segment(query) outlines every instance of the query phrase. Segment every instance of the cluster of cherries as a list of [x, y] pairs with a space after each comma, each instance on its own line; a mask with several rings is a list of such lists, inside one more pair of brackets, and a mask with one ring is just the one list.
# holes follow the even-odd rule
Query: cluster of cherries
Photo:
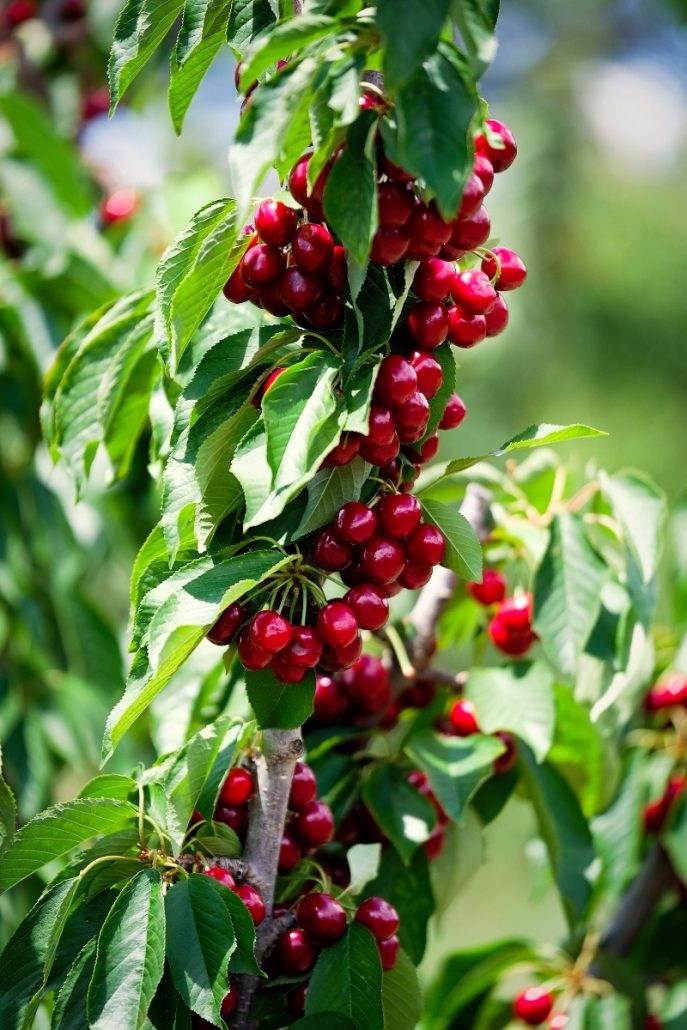
[[532, 629], [533, 606], [533, 598], [531, 593], [524, 593], [506, 598], [507, 584], [502, 573], [494, 569], [484, 569], [482, 583], [468, 583], [468, 592], [479, 604], [489, 608], [497, 606], [488, 626], [489, 636], [496, 647], [508, 656], [517, 657], [524, 655], [538, 638]]
[[[5, 5], [3, 13], [5, 21], [10, 31], [27, 21], [40, 16], [39, 5], [35, 0], [11, 0]], [[61, 0], [55, 13], [58, 19], [65, 22], [69, 22], [79, 20], [85, 16], [86, 10], [86, 5], [83, 0]]]
[[289, 812], [280, 847], [278, 868], [281, 873], [291, 872], [299, 864], [305, 852], [311, 852], [330, 842], [334, 836], [335, 826], [331, 810], [325, 802], [317, 799], [317, 781], [312, 769], [305, 763], [297, 761], [292, 781], [288, 804]]

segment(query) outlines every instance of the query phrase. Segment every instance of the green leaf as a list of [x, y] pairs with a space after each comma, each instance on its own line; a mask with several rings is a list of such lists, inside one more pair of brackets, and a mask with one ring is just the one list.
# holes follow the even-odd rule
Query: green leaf
[[423, 500], [422, 506], [425, 519], [439, 528], [446, 539], [446, 552], [442, 564], [465, 579], [471, 581], [481, 581], [482, 573], [482, 549], [478, 538], [474, 529], [464, 516], [446, 504], [433, 500]]
[[360, 893], [366, 885], [377, 877], [381, 858], [381, 846], [378, 842], [371, 844], [356, 844], [349, 848], [346, 855], [350, 872], [350, 881], [347, 889], [353, 897]]
[[554, 733], [555, 713], [553, 686], [553, 676], [545, 664], [540, 662], [524, 666], [520, 664], [494, 668], [471, 668], [464, 694], [474, 704], [480, 729], [485, 733], [492, 733], [502, 729], [510, 731], [529, 744], [538, 761], [542, 761], [550, 749]]
[[363, 893], [364, 897], [383, 896], [397, 911], [401, 923], [398, 935], [402, 946], [416, 965], [421, 961], [426, 947], [427, 925], [435, 910], [435, 905], [429, 873], [429, 863], [422, 847], [416, 850], [409, 864], [405, 864], [395, 848], [388, 847], [383, 853], [378, 877], [367, 885]]
[[648, 583], [655, 576], [660, 552], [660, 531], [665, 519], [666, 509], [666, 495], [646, 478], [636, 473], [628, 473], [612, 476], [603, 475], [601, 479], [602, 491], [621, 527], [629, 548], [639, 563], [644, 583]]
[[53, 859], [62, 857], [74, 848], [81, 846], [94, 837], [124, 829], [129, 822], [136, 819], [137, 811], [131, 804], [111, 799], [82, 799], [56, 805], [36, 816], [18, 831], [4, 857], [0, 871], [0, 893], [5, 891], [41, 868]]
[[411, 735], [405, 746], [406, 752], [417, 766], [429, 776], [433, 792], [448, 815], [455, 821], [461, 821], [464, 807], [484, 776], [490, 773], [494, 761], [503, 751], [503, 744], [498, 739], [477, 735], [466, 738], [457, 738], [444, 736], [426, 728]]
[[435, 51], [443, 28], [447, 20], [452, 0], [405, 0], [401, 5], [393, 0], [378, 0], [376, 20], [380, 30], [387, 39], [384, 54], [384, 69], [385, 87], [392, 90], [404, 85], [417, 72], [423, 61]]
[[221, 1026], [219, 1008], [228, 988], [228, 964], [236, 945], [234, 931], [228, 909], [207, 876], [200, 874], [178, 882], [168, 892], [165, 899], [167, 923], [167, 956], [176, 989], [187, 1006], [195, 1013], [217, 1026]]
[[88, 992], [88, 1020], [93, 1030], [116, 1030], [121, 1027], [140, 1027], [164, 972], [165, 946], [165, 911], [161, 876], [157, 870], [147, 869], [140, 872], [121, 891], [103, 925], [98, 940], [96, 961]]
[[228, 43], [242, 55], [258, 34], [277, 20], [276, 15], [270, 0], [232, 0], [231, 10], [227, 34]]
[[662, 837], [662, 841], [678, 876], [682, 879], [687, 879], [687, 804], [682, 800], [675, 814], [671, 819], [669, 827]]
[[300, 727], [312, 713], [315, 688], [315, 676], [311, 669], [307, 671], [304, 679], [299, 684], [288, 684], [278, 681], [269, 668], [258, 671], [246, 671], [245, 679], [248, 698], [255, 714], [260, 728], [271, 728], [288, 729]]
[[110, 109], [113, 113], [121, 97], [163, 41], [183, 8], [184, 0], [127, 0], [117, 20], [108, 67], [110, 90]]
[[212, 62], [223, 46], [226, 40], [232, 0], [185, 0], [182, 23], [171, 58], [171, 69], [168, 99], [171, 118], [176, 131], [180, 133], [187, 110], [201, 82]]
[[147, 1018], [142, 1026], [142, 1030], [193, 1030], [193, 1021], [192, 1014], [182, 1001], [174, 986], [168, 965], [166, 966], [164, 974], [154, 998], [150, 1006]]
[[280, 60], [287, 58], [297, 51], [302, 49], [324, 37], [333, 35], [337, 28], [337, 23], [333, 18], [305, 13], [279, 23], [276, 27], [265, 30], [253, 42], [243, 56], [241, 75], [241, 84], [244, 89]]
[[[0, 857], [8, 846], [15, 832], [17, 812], [16, 802], [12, 791], [3, 778], [0, 775]], [[0, 770], [2, 768], [0, 760]]]
[[236, 833], [231, 828], [220, 823], [215, 823], [212, 829], [208, 827], [199, 829], [198, 835], [193, 839], [198, 843], [199, 847], [204, 848], [209, 855], [220, 857], [233, 858], [239, 857], [243, 849], [241, 842]]
[[576, 797], [566, 780], [549, 763], [537, 764], [529, 748], [519, 743], [520, 766], [524, 785], [535, 810], [541, 835], [546, 845], [552, 869], [570, 927], [574, 928], [584, 917], [591, 895], [591, 871], [595, 858], [591, 834]]
[[382, 1005], [382, 969], [378, 951], [372, 934], [365, 927], [352, 922], [345, 936], [334, 944], [322, 950], [311, 977], [305, 1003], [306, 1017], [322, 1012], [337, 1012], [349, 1018], [358, 1030], [383, 1030], [384, 1020]]
[[59, 988], [51, 1021], [51, 1030], [82, 1030], [87, 1024], [87, 992], [95, 964], [97, 941], [95, 937], [86, 943], [73, 962]]
[[555, 517], [551, 525], [549, 546], [537, 571], [534, 584], [534, 627], [551, 662], [569, 679], [573, 679], [581, 652], [588, 640], [600, 610], [602, 585], [607, 576], [606, 568], [588, 543], [581, 518], [565, 513]]
[[457, 373], [457, 366], [455, 356], [455, 349], [450, 343], [444, 343], [432, 351], [432, 356], [440, 363], [442, 370], [442, 383], [436, 394], [429, 400], [430, 416], [426, 431], [422, 439], [423, 441], [436, 432], [449, 399], [456, 389]]
[[371, 470], [371, 466], [358, 457], [344, 467], [327, 467], [316, 474], [308, 486], [308, 497], [306, 507], [297, 530], [293, 536], [294, 541], [328, 524], [346, 502], [359, 499], [362, 488]]
[[210, 882], [215, 888], [229, 913], [236, 938], [236, 951], [231, 955], [230, 968], [233, 973], [243, 973], [264, 976], [257, 963], [255, 956], [256, 933], [254, 924], [250, 914], [242, 899], [223, 885], [212, 878], [208, 878]]
[[[347, 250], [359, 264], [363, 264], [369, 256], [372, 238], [378, 226], [377, 204], [376, 140], [378, 120], [373, 111], [367, 111], [362, 114], [348, 130], [345, 149], [339, 154], [328, 175], [323, 198], [324, 209], [328, 222]], [[356, 197], [356, 204], [351, 204], [351, 196]]]
[[384, 1025], [387, 1030], [415, 1030], [420, 1019], [422, 1008], [422, 996], [417, 971], [406, 952], [401, 948], [396, 964], [393, 969], [385, 972], [382, 979], [382, 995], [384, 1015]]
[[602, 861], [602, 877], [600, 884], [605, 898], [611, 899], [619, 896], [629, 882], [638, 872], [644, 841], [642, 811], [645, 800], [645, 786], [643, 774], [643, 756], [638, 750], [630, 757], [624, 777], [610, 806], [592, 822], [592, 826], [595, 848]]
[[82, 788], [78, 795], [78, 799], [89, 798], [108, 798], [126, 802], [131, 794], [137, 792], [137, 782], [130, 777], [118, 774], [103, 774], [92, 779]]
[[389, 838], [403, 859], [407, 862], [419, 845], [428, 839], [436, 821], [436, 814], [431, 803], [406, 781], [406, 773], [399, 767], [387, 764], [381, 764], [374, 767], [363, 783], [362, 794], [364, 801], [382, 830]]
[[453, 0], [451, 7], [453, 17], [457, 24], [469, 55], [474, 73], [476, 78], [481, 78], [495, 57], [498, 45], [494, 31], [499, 9], [499, 0]]
[[379, 369], [383, 358], [382, 354], [366, 355], [365, 363], [346, 381], [345, 396], [347, 412], [343, 428], [348, 432], [358, 432], [366, 435], [369, 428], [369, 419], [374, 387]]

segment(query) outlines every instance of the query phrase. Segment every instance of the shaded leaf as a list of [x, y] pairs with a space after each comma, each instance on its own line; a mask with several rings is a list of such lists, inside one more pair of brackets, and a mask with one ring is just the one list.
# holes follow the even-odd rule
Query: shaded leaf
[[307, 1017], [322, 1012], [337, 1012], [349, 1018], [358, 1030], [383, 1030], [384, 1020], [382, 1005], [382, 968], [374, 938], [367, 928], [355, 923], [351, 923], [345, 936], [334, 944], [322, 950], [311, 977], [305, 1003]]
[[185, 0], [182, 22], [171, 59], [171, 70], [168, 100], [171, 117], [176, 131], [180, 133], [187, 110], [202, 80], [214, 59], [225, 43], [232, 4], [232, 0]]
[[413, 761], [429, 778], [434, 793], [447, 814], [455, 821], [461, 821], [464, 807], [482, 779], [490, 772], [494, 761], [503, 751], [503, 744], [498, 739], [477, 735], [466, 738], [445, 737], [427, 728], [411, 735], [404, 748]]
[[385, 37], [384, 65], [385, 87], [392, 90], [402, 85], [415, 74], [423, 61], [435, 51], [442, 30], [447, 20], [452, 0], [405, 0], [401, 5], [392, 0], [378, 0], [376, 18], [378, 26]]
[[245, 680], [248, 697], [260, 728], [272, 728], [287, 729], [300, 727], [312, 715], [315, 689], [315, 676], [313, 670], [308, 670], [303, 680], [296, 684], [281, 683], [268, 667], [262, 670], [245, 672]]
[[435, 500], [422, 500], [423, 517], [442, 531], [446, 541], [446, 551], [442, 564], [468, 581], [482, 581], [482, 549], [474, 528], [460, 512], [447, 505]]
[[108, 67], [111, 113], [115, 110], [121, 97], [163, 41], [183, 7], [185, 0], [127, 0], [117, 20]]
[[551, 746], [554, 731], [555, 711], [552, 674], [543, 662], [525, 665], [519, 663], [497, 668], [471, 668], [464, 694], [475, 706], [478, 722], [483, 733], [491, 733], [501, 730], [509, 730], [528, 743], [539, 762], [545, 758]]

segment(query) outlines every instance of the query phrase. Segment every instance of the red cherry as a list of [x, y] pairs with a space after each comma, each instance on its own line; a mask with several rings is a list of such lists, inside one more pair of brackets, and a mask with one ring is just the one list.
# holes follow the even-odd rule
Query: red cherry
[[115, 191], [104, 198], [100, 205], [99, 211], [102, 222], [106, 227], [129, 220], [135, 213], [140, 204], [140, 196], [136, 191], [129, 189], [121, 189]]
[[322, 801], [316, 800], [311, 802], [295, 815], [292, 823], [292, 827], [299, 840], [307, 847], [319, 847], [329, 842], [334, 834], [334, 822], [330, 808]]
[[449, 310], [449, 325], [448, 338], [450, 342], [462, 348], [471, 348], [486, 338], [486, 321], [484, 315], [474, 313], [454, 305]]
[[294, 869], [299, 863], [301, 859], [302, 853], [300, 845], [293, 834], [289, 830], [285, 830], [282, 836], [279, 855], [278, 867], [280, 872], [288, 872]]
[[253, 617], [249, 626], [250, 640], [256, 650], [269, 653], [273, 655], [283, 650], [291, 641], [293, 634], [293, 629], [288, 621], [275, 611], [266, 610], [258, 613]]
[[268, 286], [260, 289], [256, 303], [266, 311], [278, 317], [284, 317], [291, 314], [291, 309], [281, 301], [280, 288], [280, 282], [278, 281]]
[[296, 909], [296, 918], [300, 927], [304, 930], [313, 941], [323, 944], [332, 943], [340, 938], [345, 933], [347, 925], [346, 914], [342, 905], [328, 894], [315, 892], [305, 895], [299, 902]]
[[286, 266], [284, 254], [278, 248], [263, 244], [259, 244], [247, 250], [240, 265], [243, 281], [250, 289], [259, 289], [276, 281], [282, 274]]
[[422, 463], [426, 463], [432, 460], [437, 454], [439, 447], [439, 438], [436, 432], [425, 440], [421, 445], [420, 452]]
[[674, 802], [684, 791], [687, 786], [687, 776], [680, 774], [671, 777], [661, 798], [656, 801], [646, 805], [644, 811], [644, 828], [646, 834], [659, 834], [664, 826]]
[[[315, 667], [320, 659], [323, 647], [323, 641], [315, 627], [307, 626], [294, 626], [292, 642], [279, 655], [283, 662], [302, 670]], [[301, 680], [293, 680], [294, 683]]]
[[347, 267], [344, 247], [340, 245], [335, 245], [333, 249], [332, 258], [330, 263], [325, 272], [325, 277], [328, 287], [336, 294], [341, 294], [345, 291], [347, 284]]
[[374, 397], [389, 407], [394, 408], [406, 402], [417, 389], [417, 376], [415, 370], [408, 360], [397, 354], [389, 354], [382, 361], [374, 387]]
[[315, 274], [321, 272], [329, 263], [333, 257], [334, 242], [331, 234], [325, 226], [314, 223], [304, 223], [296, 231], [291, 244], [291, 252], [296, 263], [304, 272]]
[[287, 996], [287, 1003], [291, 1014], [297, 1018], [303, 1017], [305, 1010], [305, 1003], [308, 987], [308, 983], [304, 982], [295, 987]]
[[497, 613], [488, 625], [489, 636], [496, 647], [504, 653], [512, 657], [519, 657], [525, 654], [536, 640], [535, 634], [528, 632], [513, 633]]
[[242, 768], [231, 768], [220, 790], [219, 799], [224, 803], [231, 806], [245, 804], [252, 796], [254, 784], [254, 778], [249, 770]]
[[495, 288], [501, 291], [507, 291], [519, 288], [525, 280], [527, 273], [525, 264], [516, 252], [507, 248], [497, 246], [492, 249], [491, 254], [483, 258], [481, 265], [482, 270], [494, 283]]
[[238, 1003], [238, 991], [235, 985], [231, 984], [229, 991], [223, 998], [220, 1008], [220, 1014], [225, 1019], [233, 1013]]
[[443, 849], [445, 833], [443, 825], [436, 825], [432, 831], [429, 837], [423, 844], [423, 849], [428, 859], [433, 860], [439, 857]]
[[396, 910], [384, 899], [380, 897], [371, 897], [362, 902], [355, 915], [355, 921], [367, 927], [377, 940], [386, 940], [396, 934], [401, 924]]
[[394, 935], [389, 938], [381, 940], [377, 940], [377, 945], [381, 961], [383, 971], [388, 971], [394, 968], [396, 964], [400, 947], [400, 942], [397, 936]]
[[396, 434], [392, 411], [386, 406], [373, 402], [371, 406], [368, 430], [368, 438], [371, 444], [375, 446], [389, 446], [394, 440]]
[[486, 607], [503, 601], [506, 593], [507, 586], [505, 578], [502, 573], [495, 569], [485, 568], [483, 572], [482, 583], [472, 582], [467, 584], [468, 593], [478, 602]]
[[314, 772], [306, 763], [298, 761], [295, 766], [289, 796], [288, 807], [292, 810], [301, 810], [316, 798], [317, 782]]
[[489, 192], [494, 180], [494, 169], [492, 164], [487, 155], [478, 151], [475, 153], [474, 168], [474, 174], [480, 178], [484, 187], [485, 196]]
[[300, 312], [314, 307], [322, 292], [323, 286], [321, 278], [306, 273], [297, 267], [293, 266], [286, 269], [279, 281], [279, 296], [281, 300], [290, 310]]
[[446, 546], [445, 538], [439, 529], [431, 524], [426, 523], [418, 526], [409, 537], [405, 546], [407, 556], [410, 561], [419, 565], [438, 565], [443, 560]]
[[327, 528], [321, 531], [316, 538], [313, 549], [313, 560], [316, 565], [328, 572], [334, 572], [343, 570], [350, 564], [353, 558], [353, 549], [338, 539], [333, 530]]
[[645, 698], [644, 704], [647, 712], [656, 712], [668, 708], [687, 705], [687, 677], [678, 673], [673, 673], [651, 687]]
[[266, 913], [266, 908], [263, 900], [259, 892], [251, 885], [245, 884], [238, 888], [236, 892], [246, 906], [253, 922], [255, 926], [260, 925], [264, 920]]
[[456, 217], [459, 220], [465, 220], [471, 218], [479, 208], [484, 198], [486, 192], [481, 178], [473, 172], [468, 178], [462, 194], [461, 202]]
[[485, 315], [486, 325], [486, 333], [487, 337], [493, 337], [501, 333], [506, 327], [508, 323], [509, 315], [508, 307], [506, 301], [499, 295], [498, 295], [493, 308]]
[[434, 248], [435, 253], [442, 246], [448, 242], [452, 229], [451, 225], [442, 219], [433, 203], [428, 206], [423, 203], [418, 203], [408, 224], [408, 228], [412, 241], [425, 247]]
[[389, 159], [383, 152], [380, 156], [380, 170], [390, 179], [401, 182], [414, 182], [416, 177]]
[[366, 709], [374, 708], [381, 702], [385, 702], [390, 693], [390, 686], [388, 672], [379, 660], [373, 656], [363, 655], [352, 667], [345, 672], [342, 680], [344, 688], [349, 697], [358, 705]]
[[382, 496], [375, 507], [382, 528], [385, 534], [392, 538], [402, 540], [409, 536], [420, 525], [422, 510], [419, 500], [413, 494], [399, 495], [389, 494]]
[[332, 647], [330, 644], [325, 647], [321, 661], [322, 666], [331, 671], [337, 671], [344, 670], [352, 666], [359, 658], [362, 652], [363, 641], [362, 636], [358, 631], [355, 638], [350, 644], [337, 647]]
[[448, 400], [444, 413], [439, 425], [440, 430], [448, 430], [456, 428], [463, 422], [466, 414], [466, 408], [460, 397], [454, 393]]
[[398, 577], [398, 582], [404, 589], [413, 590], [419, 589], [427, 584], [431, 578], [434, 566], [427, 564], [416, 564], [412, 562], [407, 562], [403, 570]]
[[229, 644], [238, 630], [248, 618], [248, 611], [246, 607], [235, 601], [223, 611], [206, 635], [207, 639], [213, 643], [222, 646]]
[[360, 450], [361, 440], [360, 435], [353, 433], [348, 433], [343, 435], [334, 449], [330, 452], [325, 461], [325, 464], [340, 467], [347, 465], [354, 459]]
[[545, 1022], [552, 1010], [554, 1003], [554, 997], [550, 992], [539, 986], [533, 986], [526, 989], [516, 996], [513, 1006], [515, 1016], [530, 1026], [537, 1026]]
[[465, 252], [471, 251], [483, 245], [489, 238], [491, 230], [491, 220], [486, 208], [482, 205], [471, 218], [455, 223], [448, 246], [458, 251]]
[[468, 700], [463, 698], [455, 701], [450, 710], [449, 717], [453, 732], [460, 737], [467, 737], [480, 732], [479, 725], [476, 716], [474, 705]]
[[422, 301], [410, 308], [408, 315], [408, 324], [411, 335], [415, 343], [420, 347], [431, 350], [437, 347], [447, 338], [449, 327], [449, 311], [442, 303]]
[[274, 656], [270, 664], [270, 668], [274, 675], [280, 682], [292, 684], [300, 683], [304, 679], [306, 671], [306, 667], [296, 665], [288, 660], [284, 651]]
[[223, 294], [231, 303], [238, 304], [244, 303], [253, 299], [257, 296], [256, 291], [248, 287], [243, 280], [241, 272], [241, 264], [240, 262], [223, 287]]
[[309, 937], [303, 930], [295, 929], [286, 932], [279, 940], [276, 947], [277, 961], [282, 972], [291, 976], [299, 976], [309, 971], [314, 965], [317, 955], [316, 951]]
[[404, 443], [415, 443], [425, 434], [430, 416], [430, 410], [429, 403], [423, 393], [416, 391], [405, 403], [394, 410], [394, 421], [400, 440]]
[[348, 699], [339, 683], [327, 675], [318, 675], [314, 701], [314, 715], [316, 719], [326, 722], [332, 721], [342, 718], [348, 708]]
[[425, 350], [414, 350], [410, 356], [410, 362], [415, 370], [417, 378], [417, 388], [429, 399], [435, 396], [443, 383], [443, 373], [441, 365], [431, 353]]
[[420, 262], [415, 274], [412, 285], [413, 292], [422, 300], [429, 302], [440, 302], [446, 300], [449, 295], [455, 274], [455, 268], [452, 263], [436, 257], [432, 257]]
[[306, 309], [304, 313], [306, 318], [314, 328], [325, 331], [341, 324], [344, 317], [344, 306], [340, 297], [332, 294], [324, 294], [315, 305]]
[[263, 242], [274, 247], [285, 247], [290, 243], [295, 233], [298, 222], [298, 215], [297, 211], [274, 199], [266, 199], [258, 207], [255, 214], [255, 224], [258, 234]]
[[533, 602], [532, 593], [525, 593], [505, 599], [500, 605], [496, 613], [507, 630], [513, 634], [531, 632]]
[[386, 465], [380, 468], [379, 471], [380, 477], [391, 482], [396, 483], [398, 482], [401, 472], [401, 465], [398, 459], [394, 459]]
[[484, 134], [479, 134], [475, 141], [475, 148], [477, 152], [485, 155], [489, 160], [495, 173], [499, 173], [508, 169], [515, 159], [517, 152], [517, 145], [511, 132], [504, 123], [490, 118], [486, 123], [491, 136], [496, 139], [494, 144], [490, 143]]
[[353, 545], [365, 543], [374, 536], [378, 528], [378, 519], [376, 513], [366, 505], [356, 501], [345, 503], [337, 514], [334, 525], [334, 529], [337, 536], [346, 543]]
[[405, 555], [402, 547], [398, 542], [382, 535], [378, 535], [363, 546], [360, 558], [362, 567], [367, 576], [375, 583], [387, 584], [396, 579], [405, 565]]
[[272, 653], [256, 649], [251, 640], [249, 633], [248, 628], [244, 628], [239, 635], [237, 649], [238, 657], [245, 668], [252, 671], [256, 671], [265, 668], [270, 662], [273, 656]]
[[493, 762], [493, 769], [495, 774], [502, 774], [507, 772], [516, 764], [518, 756], [517, 751], [517, 745], [513, 736], [508, 731], [497, 731], [493, 735], [504, 743], [506, 750]]
[[323, 217], [322, 200], [324, 189], [333, 161], [328, 163], [320, 173], [312, 189], [309, 190], [307, 178], [309, 165], [312, 155], [307, 153], [301, 157], [292, 170], [289, 177], [289, 188], [294, 199], [314, 217], [319, 218]]
[[405, 230], [378, 228], [373, 238], [370, 253], [370, 260], [374, 263], [384, 266], [389, 266], [395, 264], [404, 258], [408, 250], [410, 240]]
[[416, 201], [412, 188], [407, 185], [396, 182], [385, 182], [378, 187], [378, 208], [379, 226], [384, 229], [397, 229], [405, 225], [409, 220], [413, 212]]
[[202, 871], [204, 875], [206, 875], [214, 879], [232, 891], [236, 891], [236, 886], [234, 878], [228, 870], [218, 866], [210, 866]]
[[491, 310], [496, 302], [497, 294], [484, 272], [474, 269], [459, 272], [456, 276], [452, 288], [452, 297], [459, 306], [477, 314], [484, 314]]
[[5, 17], [9, 28], [13, 29], [24, 22], [37, 16], [37, 8], [34, 0], [11, 0], [7, 4], [5, 11]]
[[380, 589], [371, 584], [363, 583], [352, 588], [345, 596], [346, 601], [353, 611], [361, 629], [372, 631], [382, 628], [389, 619], [389, 608], [388, 601]]
[[318, 616], [317, 627], [322, 640], [327, 644], [335, 648], [345, 647], [353, 642], [358, 632], [358, 623], [352, 608], [345, 601], [331, 601], [322, 608]]
[[257, 393], [253, 402], [255, 407], [260, 407], [262, 400], [274, 383], [287, 369], [283, 366], [272, 371], [268, 376]]
[[400, 451], [400, 439], [394, 429], [394, 435], [391, 443], [387, 445], [378, 445], [374, 444], [368, 439], [363, 439], [360, 446], [360, 456], [366, 461], [373, 465], [384, 466], [395, 459], [398, 455]]

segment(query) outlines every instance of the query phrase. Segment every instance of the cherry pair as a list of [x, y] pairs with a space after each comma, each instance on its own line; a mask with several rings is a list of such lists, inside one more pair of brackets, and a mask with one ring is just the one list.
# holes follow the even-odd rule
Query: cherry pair
[[204, 874], [211, 877], [236, 894], [241, 898], [249, 912], [256, 927], [264, 920], [266, 913], [265, 905], [259, 892], [252, 886], [248, 884], [237, 886], [233, 875], [227, 870], [219, 866], [209, 866], [203, 870]]
[[537, 639], [532, 627], [533, 603], [532, 593], [525, 593], [502, 600], [488, 626], [489, 636], [496, 647], [504, 653], [512, 657], [519, 657], [525, 654]]

